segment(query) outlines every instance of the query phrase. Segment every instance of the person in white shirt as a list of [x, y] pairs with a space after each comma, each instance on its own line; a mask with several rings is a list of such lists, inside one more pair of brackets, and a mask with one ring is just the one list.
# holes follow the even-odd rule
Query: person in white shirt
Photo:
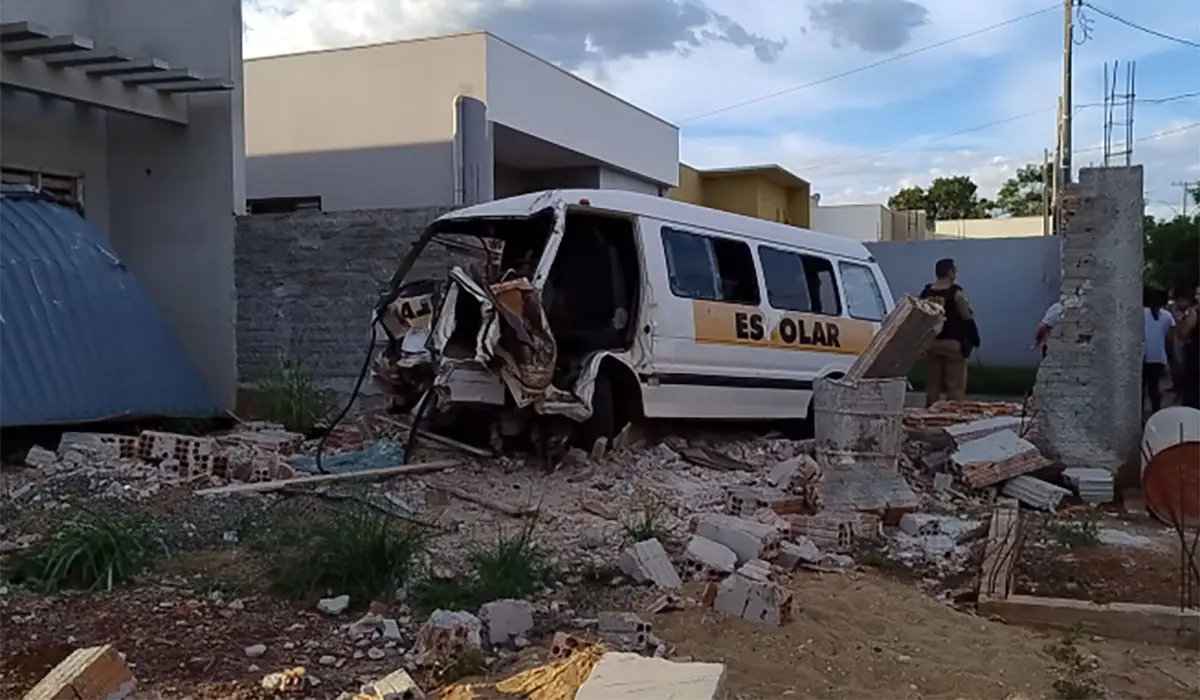
[[1035, 331], [1034, 343], [1032, 348], [1035, 349], [1041, 346], [1043, 358], [1046, 356], [1046, 340], [1050, 331], [1060, 321], [1063, 314], [1063, 306], [1061, 302], [1056, 301], [1047, 309]]
[[1157, 290], [1149, 289], [1145, 291], [1143, 315], [1144, 319], [1144, 335], [1145, 351], [1143, 369], [1143, 388], [1150, 401], [1152, 412], [1158, 412], [1162, 406], [1161, 386], [1163, 374], [1168, 365], [1167, 344], [1175, 323], [1174, 317], [1163, 308], [1165, 301], [1165, 294]]

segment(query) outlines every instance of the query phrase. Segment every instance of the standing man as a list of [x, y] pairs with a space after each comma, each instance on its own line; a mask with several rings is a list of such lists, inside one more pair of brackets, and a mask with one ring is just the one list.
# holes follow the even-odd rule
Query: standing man
[[1178, 325], [1176, 331], [1182, 342], [1182, 386], [1179, 390], [1182, 405], [1200, 409], [1200, 314], [1195, 306], [1200, 299], [1200, 286], [1195, 290], [1181, 321]]
[[971, 308], [961, 287], [956, 284], [956, 268], [954, 259], [940, 259], [935, 266], [936, 280], [921, 291], [920, 298], [941, 305], [945, 314], [945, 320], [941, 331], [926, 352], [926, 406], [932, 405], [944, 394], [948, 400], [959, 401], [965, 399], [967, 378], [967, 360], [974, 348], [981, 344]]

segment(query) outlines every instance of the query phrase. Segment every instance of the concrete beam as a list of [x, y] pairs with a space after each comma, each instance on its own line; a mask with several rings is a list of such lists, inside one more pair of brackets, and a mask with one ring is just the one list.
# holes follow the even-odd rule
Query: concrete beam
[[1200, 644], [1200, 611], [1169, 606], [1118, 602], [1103, 604], [1071, 599], [1045, 598], [1023, 595], [1012, 595], [1007, 598], [981, 601], [978, 606], [979, 615], [1000, 617], [1006, 623], [1045, 629], [1080, 629], [1085, 633], [1115, 639], [1193, 649]]
[[146, 88], [128, 87], [116, 81], [94, 78], [79, 70], [52, 68], [39, 61], [5, 55], [0, 73], [0, 84], [22, 91], [61, 99], [94, 107], [182, 124], [188, 124], [187, 101]]
[[110, 77], [114, 76], [166, 71], [170, 68], [169, 64], [159, 59], [153, 58], [141, 58], [128, 60], [121, 62], [114, 62], [110, 65], [105, 65], [83, 68], [84, 72], [93, 77]]
[[235, 86], [231, 81], [215, 78], [187, 81], [179, 81], [163, 84], [157, 84], [152, 87], [157, 91], [169, 95], [177, 94], [209, 92], [222, 92], [231, 91]]
[[49, 55], [90, 50], [94, 48], [93, 42], [89, 39], [73, 35], [63, 35], [45, 38], [35, 38], [13, 41], [6, 41], [0, 42], [0, 51], [7, 55], [29, 57]]
[[17, 21], [15, 22], [7, 22], [0, 24], [0, 41], [4, 42], [25, 40], [39, 38], [45, 38], [50, 35], [50, 31], [47, 27], [37, 24], [25, 21]]
[[192, 82], [200, 80], [199, 76], [189, 70], [183, 69], [177, 69], [117, 76], [116, 79], [125, 84], [130, 86], [188, 82]]
[[130, 58], [112, 49], [101, 49], [97, 50], [82, 50], [47, 56], [41, 59], [48, 66], [59, 68], [88, 66], [128, 62]]

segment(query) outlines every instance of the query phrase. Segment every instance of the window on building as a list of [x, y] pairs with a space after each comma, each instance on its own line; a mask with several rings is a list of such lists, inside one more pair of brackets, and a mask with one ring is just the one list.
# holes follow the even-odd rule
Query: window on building
[[760, 303], [759, 285], [750, 248], [743, 242], [699, 234], [663, 226], [662, 233], [671, 289], [677, 297], [755, 305]]
[[307, 196], [305, 197], [284, 197], [247, 199], [247, 209], [248, 214], [277, 214], [290, 213], [298, 211], [322, 211], [322, 198], [318, 196]]
[[883, 320], [886, 314], [886, 308], [882, 293], [872, 269], [864, 265], [840, 262], [839, 266], [846, 299], [848, 314], [853, 318], [875, 322]]
[[835, 316], [842, 314], [834, 269], [830, 261], [822, 257], [795, 253], [760, 245], [758, 251], [769, 303], [772, 307], [781, 310], [814, 313]]
[[4, 166], [0, 171], [0, 183], [15, 185], [28, 185], [36, 187], [50, 194], [81, 206], [83, 202], [83, 181], [81, 177], [8, 166]]

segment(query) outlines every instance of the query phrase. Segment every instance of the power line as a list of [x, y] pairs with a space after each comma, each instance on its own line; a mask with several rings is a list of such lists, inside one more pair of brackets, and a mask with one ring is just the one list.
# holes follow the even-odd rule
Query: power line
[[868, 64], [802, 84], [712, 110], [678, 121], [680, 125], [769, 100], [863, 72], [890, 63], [907, 58], [969, 38], [983, 34], [1061, 8], [1061, 4], [1057, 2], [1053, 5], [960, 35], [887, 57]]
[[1134, 29], [1159, 38], [1195, 48], [1200, 48], [1200, 43], [1154, 30], [1138, 24], [1117, 15], [1090, 2], [1084, 2], [1083, 4], [1103, 16]]
[[[1139, 143], [1156, 140], [1168, 136], [1200, 127], [1200, 121], [1197, 121], [1164, 131], [1161, 131], [1146, 137], [1135, 139], [1134, 143]], [[1075, 153], [1088, 152], [1102, 150], [1104, 146], [1097, 146], [1084, 149], [1077, 149]]]
[[[1048, 112], [1054, 108], [1046, 107], [954, 131], [920, 140], [918, 144], [904, 144], [877, 151], [844, 158], [827, 159], [802, 166], [799, 169], [805, 172], [830, 166], [844, 164], [917, 147], [932, 144], [966, 134], [984, 130]], [[1138, 98], [1137, 103], [1152, 104], [1162, 104], [1200, 96], [1200, 92], [1192, 92], [1158, 98]], [[1102, 106], [1102, 103], [1086, 103], [1076, 106], [1076, 112], [1091, 107]], [[1084, 149], [1076, 152], [1087, 152], [1094, 149]]]

